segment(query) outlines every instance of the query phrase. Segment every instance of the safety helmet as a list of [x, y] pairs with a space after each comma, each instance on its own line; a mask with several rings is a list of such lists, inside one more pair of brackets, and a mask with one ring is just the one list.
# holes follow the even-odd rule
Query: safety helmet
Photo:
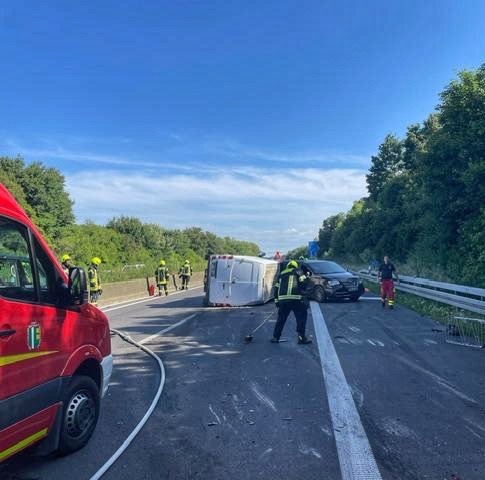
[[190, 264], [189, 260], [185, 260], [185, 264]]
[[71, 258], [69, 254], [63, 254], [61, 258], [61, 262], [63, 263], [69, 260], [71, 260]]
[[166, 264], [165, 260], [160, 260], [160, 266], [165, 266]]
[[287, 264], [287, 268], [298, 268], [298, 263], [294, 260], [292, 260]]
[[98, 257], [94, 257], [91, 259], [91, 263], [94, 265], [100, 265], [102, 262], [100, 258]]

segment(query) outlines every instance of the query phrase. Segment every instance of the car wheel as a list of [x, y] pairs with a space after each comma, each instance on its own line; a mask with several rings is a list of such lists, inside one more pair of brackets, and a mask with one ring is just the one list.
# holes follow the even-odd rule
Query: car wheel
[[92, 378], [80, 375], [73, 377], [69, 386], [64, 403], [59, 448], [60, 454], [67, 454], [78, 450], [86, 445], [94, 431], [98, 420], [100, 408], [100, 401], [99, 388]]
[[316, 301], [320, 303], [324, 302], [326, 298], [326, 296], [324, 290], [322, 286], [316, 285], [313, 291], [313, 296]]
[[352, 295], [350, 298], [351, 301], [353, 302], [357, 302], [359, 300], [360, 296], [359, 294], [355, 295]]

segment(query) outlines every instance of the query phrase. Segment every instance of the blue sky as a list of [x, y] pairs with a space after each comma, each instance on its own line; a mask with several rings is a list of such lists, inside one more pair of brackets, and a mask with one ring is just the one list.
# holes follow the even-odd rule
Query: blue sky
[[170, 227], [199, 226], [219, 234], [255, 241], [268, 252], [296, 247], [314, 238], [324, 217], [348, 209], [352, 202], [365, 194], [365, 175], [371, 156], [388, 131], [402, 135], [407, 125], [423, 120], [437, 106], [439, 93], [461, 68], [476, 68], [485, 61], [485, 2], [481, 1], [309, 1], [140, 1], [111, 2], [60, 1], [28, 2], [4, 0], [0, 6], [0, 155], [22, 155], [28, 162], [38, 160], [63, 171], [79, 222], [88, 218], [102, 224], [114, 216], [132, 215]]

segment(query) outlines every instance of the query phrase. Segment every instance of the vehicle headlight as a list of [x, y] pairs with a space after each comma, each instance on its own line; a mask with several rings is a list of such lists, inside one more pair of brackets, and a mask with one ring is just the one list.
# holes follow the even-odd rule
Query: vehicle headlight
[[337, 280], [329, 280], [328, 283], [329, 286], [336, 286], [340, 285], [340, 282]]

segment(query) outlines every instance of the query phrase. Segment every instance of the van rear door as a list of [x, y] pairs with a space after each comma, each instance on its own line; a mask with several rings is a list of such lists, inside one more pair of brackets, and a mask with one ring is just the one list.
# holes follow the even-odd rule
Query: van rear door
[[234, 259], [223, 256], [218, 256], [213, 259], [211, 263], [209, 274], [210, 289], [209, 292], [209, 303], [213, 305], [221, 304], [228, 304], [230, 299], [231, 291], [231, 267]]
[[259, 265], [247, 259], [236, 259], [232, 265], [231, 274], [231, 284], [230, 301], [231, 305], [244, 305], [250, 303], [258, 302], [258, 281]]

